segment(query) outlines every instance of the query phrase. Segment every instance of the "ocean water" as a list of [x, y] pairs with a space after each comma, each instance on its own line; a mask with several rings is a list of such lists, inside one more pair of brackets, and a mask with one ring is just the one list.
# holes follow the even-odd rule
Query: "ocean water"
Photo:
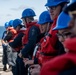
[[4, 26], [0, 26], [0, 40], [2, 37], [2, 35], [5, 30]]

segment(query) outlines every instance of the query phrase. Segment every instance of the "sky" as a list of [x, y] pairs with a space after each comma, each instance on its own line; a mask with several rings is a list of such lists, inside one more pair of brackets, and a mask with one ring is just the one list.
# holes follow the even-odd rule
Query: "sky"
[[0, 0], [0, 26], [4, 26], [5, 22], [9, 22], [11, 20], [15, 20], [13, 19], [19, 18], [20, 20], [23, 10], [27, 8], [31, 8], [35, 11], [37, 16], [34, 18], [38, 19], [40, 14], [42, 14], [40, 13], [46, 10], [46, 9], [45, 5], [47, 1], [48, 0]]
[[19, 18], [20, 20], [23, 10], [27, 8], [31, 8], [35, 11], [37, 16], [36, 15], [35, 19], [38, 19], [41, 12], [45, 11], [46, 9], [45, 5], [47, 1], [48, 0], [0, 0], [0, 26], [4, 26], [5, 22], [9, 22], [11, 20], [15, 20], [13, 19]]

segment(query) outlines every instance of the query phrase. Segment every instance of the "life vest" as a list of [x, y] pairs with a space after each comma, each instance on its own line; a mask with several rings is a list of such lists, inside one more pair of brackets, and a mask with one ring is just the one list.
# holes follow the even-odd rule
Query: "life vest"
[[36, 58], [34, 57], [38, 58], [41, 46], [41, 42], [42, 42], [44, 38], [43, 37], [40, 41], [40, 42], [37, 43], [34, 49], [33, 55], [32, 59]]
[[28, 37], [29, 31], [32, 26], [35, 26], [39, 28], [39, 24], [38, 26], [37, 22], [33, 22], [28, 24], [27, 23], [27, 28], [25, 32], [25, 34], [22, 40], [23, 45], [26, 45], [28, 42]]
[[[21, 28], [17, 33], [15, 37], [15, 38], [21, 33], [25, 34], [26, 28]], [[19, 51], [23, 48], [23, 45], [19, 45], [21, 46], [17, 46], [16, 48], [13, 49], [18, 52]]]
[[40, 41], [38, 47], [36, 54], [36, 58], [38, 59], [38, 64], [42, 65], [42, 61], [41, 50], [41, 43], [43, 42], [44, 38], [44, 36]]
[[25, 34], [26, 30], [26, 28], [21, 28], [17, 33], [15, 36], [15, 38], [21, 33]]
[[12, 42], [15, 37], [17, 33], [17, 31], [12, 27], [8, 27], [8, 31], [12, 33], [13, 36], [12, 37], [8, 42]]
[[[44, 64], [43, 68], [42, 66], [41, 74], [39, 75], [58, 75], [62, 72], [63, 72], [67, 71], [70, 72], [71, 70], [70, 69], [76, 68], [76, 37], [74, 38], [69, 38], [64, 41], [64, 45], [66, 49], [67, 47], [68, 51], [68, 52], [62, 55], [56, 57]], [[72, 73], [71, 75], [73, 75]], [[68, 71], [68, 70], [69, 70], [70, 71]], [[75, 70], [75, 72], [76, 72], [76, 71]], [[66, 73], [66, 75], [67, 75], [67, 74]]]
[[53, 23], [51, 28], [47, 36], [45, 36], [44, 40], [41, 44], [41, 48], [39, 58], [42, 64], [48, 61], [56, 56], [57, 56], [57, 50], [55, 48], [56, 43], [58, 39], [57, 35], [56, 37], [57, 30], [54, 31], [52, 30], [56, 25], [57, 18], [56, 18]]

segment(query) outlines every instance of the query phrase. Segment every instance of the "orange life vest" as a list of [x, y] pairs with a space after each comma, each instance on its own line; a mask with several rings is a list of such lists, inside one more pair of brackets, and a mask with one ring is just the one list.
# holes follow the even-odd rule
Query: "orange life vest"
[[33, 26], [39, 27], [40, 26], [36, 23], [38, 22], [34, 22], [27, 24], [27, 28], [25, 32], [25, 34], [22, 40], [23, 45], [26, 45], [28, 42], [28, 36], [30, 28]]
[[[20, 29], [17, 33], [15, 37], [15, 38], [21, 33], [25, 34], [26, 29]], [[23, 45], [20, 46], [16, 47], [18, 48], [14, 48], [15, 51], [20, 51], [23, 47]]]
[[[69, 75], [70, 74], [70, 75], [74, 75], [75, 73], [74, 72], [70, 72], [70, 71], [73, 71], [74, 67], [76, 71], [76, 37], [73, 38], [68, 38], [64, 41], [64, 46], [65, 46], [65, 48], [67, 48], [68, 49], [68, 52], [62, 55], [58, 56], [49, 61], [47, 63], [45, 63], [45, 65], [44, 64], [41, 71], [41, 74], [40, 75], [60, 75], [60, 73], [63, 73], [62, 75], [67, 75], [68, 74]], [[69, 74], [68, 73], [69, 73]], [[71, 74], [70, 73], [71, 73]]]
[[13, 36], [12, 37], [8, 42], [12, 42], [17, 33], [17, 31], [12, 27], [8, 27], [8, 31], [12, 33]]
[[41, 61], [41, 65], [42, 64], [48, 61], [56, 56], [57, 56], [57, 50], [55, 48], [56, 43], [58, 39], [56, 35], [57, 31], [58, 30], [53, 31], [52, 29], [56, 26], [56, 22], [57, 18], [56, 18], [53, 23], [51, 28], [48, 34], [50, 35], [47, 35], [44, 39], [44, 40], [41, 44], [41, 49], [38, 57], [39, 61], [40, 63]]

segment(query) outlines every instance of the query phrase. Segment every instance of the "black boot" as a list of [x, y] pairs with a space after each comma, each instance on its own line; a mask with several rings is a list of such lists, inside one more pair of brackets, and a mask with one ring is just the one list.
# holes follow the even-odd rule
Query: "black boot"
[[4, 71], [8, 70], [7, 69], [6, 65], [4, 65], [3, 70]]

